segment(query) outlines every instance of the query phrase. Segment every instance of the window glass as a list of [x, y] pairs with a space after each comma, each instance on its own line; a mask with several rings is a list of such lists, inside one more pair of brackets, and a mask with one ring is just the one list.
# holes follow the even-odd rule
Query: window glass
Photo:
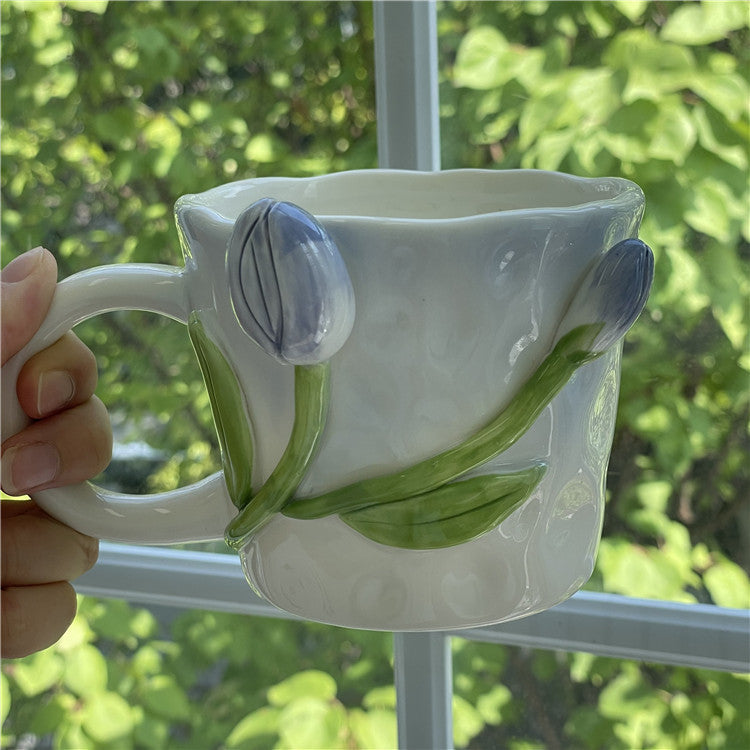
[[454, 666], [454, 738], [457, 746], [481, 750], [500, 747], [514, 750], [565, 748], [627, 750], [634, 748], [738, 748], [746, 746], [750, 737], [750, 721], [744, 708], [750, 694], [749, 676], [605, 658], [582, 653], [567, 653], [475, 643], [457, 638], [453, 640]]
[[442, 167], [537, 168], [564, 171], [583, 176], [622, 176], [637, 182], [645, 192], [647, 206], [640, 236], [653, 248], [656, 261], [655, 280], [647, 309], [625, 339], [618, 420], [608, 478], [603, 538], [590, 588], [641, 597], [745, 607], [750, 604], [748, 547], [741, 542], [750, 532], [748, 454], [748, 264], [750, 232], [748, 190], [748, 15], [745, 3], [447, 2], [439, 5]]
[[239, 749], [285, 747], [296, 748], [396, 748], [395, 690], [393, 686], [391, 634], [354, 631], [302, 622], [208, 612], [137, 608], [123, 601], [82, 598], [74, 625], [57, 645], [22, 660], [6, 663], [3, 669], [3, 747], [107, 748], [216, 748]]

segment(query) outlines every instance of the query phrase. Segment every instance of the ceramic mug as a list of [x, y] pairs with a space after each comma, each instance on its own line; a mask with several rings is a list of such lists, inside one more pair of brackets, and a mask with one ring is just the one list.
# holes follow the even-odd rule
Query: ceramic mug
[[89, 269], [60, 282], [46, 321], [31, 343], [3, 368], [3, 439], [28, 423], [15, 398], [16, 375], [25, 361], [79, 322], [108, 310], [133, 309], [157, 312], [187, 324], [211, 398], [224, 469], [193, 485], [156, 495], [126, 496], [89, 483], [35, 493], [33, 498], [50, 514], [88, 535], [110, 540], [157, 544], [225, 538], [238, 551], [249, 583], [270, 602], [304, 618], [351, 627], [396, 630], [429, 630], [479, 626], [532, 614], [566, 599], [587, 580], [593, 569], [603, 516], [605, 474], [612, 440], [619, 383], [620, 340], [646, 302], [653, 274], [652, 253], [636, 237], [645, 201], [637, 184], [618, 178], [587, 179], [543, 171], [460, 170], [430, 173], [370, 169], [310, 178], [263, 178], [240, 181], [179, 199], [175, 210], [185, 267], [127, 264]]

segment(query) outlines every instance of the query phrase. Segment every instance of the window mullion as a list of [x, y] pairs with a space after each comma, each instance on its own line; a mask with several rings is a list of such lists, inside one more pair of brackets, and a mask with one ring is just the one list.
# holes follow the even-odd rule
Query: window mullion
[[425, 748], [444, 749], [452, 747], [452, 664], [450, 648], [450, 637], [441, 633], [395, 633], [394, 638], [394, 667], [397, 703], [398, 745], [401, 750], [421, 750]]
[[[391, 2], [377, 1], [373, 3], [377, 134], [378, 138], [378, 163], [381, 168], [435, 171], [440, 169], [440, 148], [436, 2]], [[452, 666], [449, 649], [450, 641], [446, 636], [432, 633], [395, 633], [394, 638], [394, 667], [396, 687], [399, 748], [447, 748], [452, 746]]]
[[440, 169], [440, 147], [436, 4], [432, 0], [425, 2], [373, 2], [377, 133], [378, 139], [378, 160], [380, 168], [422, 170], [431, 171]]

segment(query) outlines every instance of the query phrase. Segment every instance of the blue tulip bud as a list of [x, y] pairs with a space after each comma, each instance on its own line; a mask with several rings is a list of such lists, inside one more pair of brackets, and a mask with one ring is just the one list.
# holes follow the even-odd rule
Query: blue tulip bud
[[236, 317], [248, 335], [268, 353], [283, 362], [304, 365], [316, 364], [328, 360], [344, 344], [352, 329], [355, 312], [354, 293], [346, 267], [334, 242], [313, 216], [294, 204], [263, 198], [244, 210], [237, 219], [227, 249], [226, 264], [232, 304]]
[[593, 335], [587, 351], [594, 355], [601, 354], [620, 340], [633, 324], [645, 306], [653, 279], [654, 263], [652, 251], [646, 244], [637, 239], [627, 239], [618, 243], [596, 260], [578, 288], [558, 328], [557, 338], [582, 325], [592, 326]]

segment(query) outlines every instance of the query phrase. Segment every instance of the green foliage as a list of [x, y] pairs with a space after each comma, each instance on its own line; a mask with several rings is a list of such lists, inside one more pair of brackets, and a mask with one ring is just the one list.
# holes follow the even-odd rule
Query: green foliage
[[[617, 433], [610, 469], [605, 530], [592, 586], [629, 595], [747, 607], [750, 600], [748, 577], [748, 344], [748, 114], [750, 35], [746, 2], [441, 2], [439, 22], [443, 167], [556, 168], [584, 175], [622, 175], [640, 183], [648, 199], [642, 235], [656, 253], [656, 279], [648, 308], [626, 339]], [[93, 265], [114, 262], [180, 262], [171, 209], [176, 197], [235, 179], [276, 174], [305, 175], [376, 165], [371, 13], [368, 3], [8, 2], [1, 5], [3, 262], [37, 243], [54, 249], [63, 276]], [[394, 747], [396, 732], [390, 636], [300, 623], [199, 612], [185, 612], [167, 626], [125, 602], [83, 599], [73, 627], [55, 648], [2, 666], [3, 747], [29, 740], [65, 750], [135, 748]], [[744, 748], [750, 739], [748, 677], [619, 661], [582, 654], [535, 653], [454, 639], [454, 738], [458, 747], [693, 748]], [[78, 328], [100, 358], [100, 395], [109, 406], [121, 441], [145, 434], [166, 460], [146, 460], [127, 476], [108, 476], [129, 489], [166, 489], [195, 480], [220, 466], [209, 401], [183, 326], [151, 315], [118, 312]]]
[[375, 684], [387, 684], [392, 680], [390, 635], [383, 633], [358, 633], [321, 626], [201, 612], [185, 613], [173, 622], [169, 632], [162, 632], [150, 612], [123, 603], [81, 599], [74, 625], [56, 646], [27, 658], [3, 665], [4, 706], [14, 706], [5, 728], [4, 747], [21, 733], [52, 737], [54, 747], [69, 750], [81, 748], [230, 748], [391, 748], [396, 745], [395, 696], [366, 687]]

